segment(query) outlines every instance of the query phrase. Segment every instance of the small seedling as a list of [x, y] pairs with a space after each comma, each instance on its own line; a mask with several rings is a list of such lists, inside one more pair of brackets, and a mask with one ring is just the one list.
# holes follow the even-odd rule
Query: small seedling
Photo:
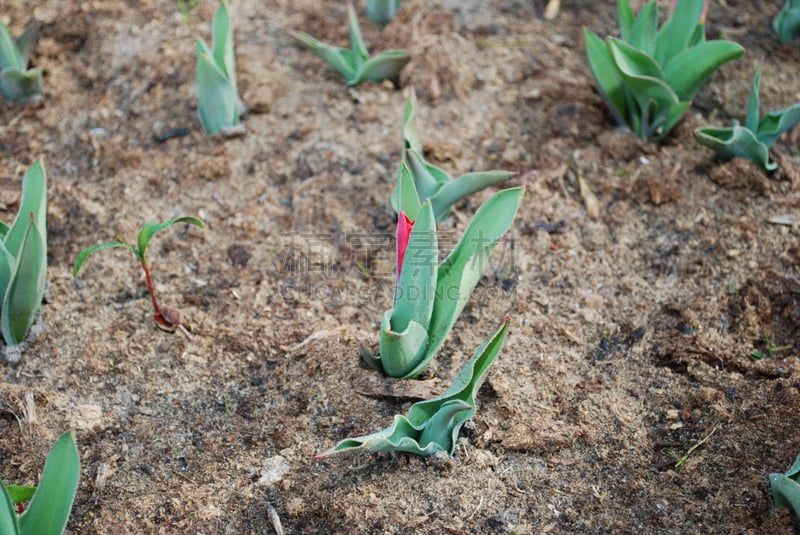
[[367, 17], [376, 22], [382, 25], [385, 25], [393, 19], [399, 8], [400, 0], [367, 0], [366, 11]]
[[76, 258], [73, 269], [73, 276], [76, 277], [80, 269], [88, 257], [98, 251], [113, 248], [120, 248], [128, 250], [139, 260], [145, 275], [146, 282], [154, 311], [154, 320], [159, 328], [168, 332], [173, 332], [178, 329], [188, 336], [188, 332], [181, 313], [176, 309], [159, 305], [155, 292], [148, 263], [146, 259], [146, 251], [150, 241], [156, 233], [178, 223], [188, 223], [201, 228], [205, 228], [203, 221], [195, 217], [187, 216], [181, 216], [162, 223], [146, 223], [138, 235], [137, 246], [131, 245], [118, 238], [117, 241], [103, 243], [83, 249]]
[[420, 203], [410, 172], [405, 164], [401, 162], [400, 193], [400, 212], [398, 217], [396, 275], [393, 307], [385, 312], [381, 320], [379, 354], [375, 355], [362, 347], [362, 356], [369, 366], [392, 377], [413, 378], [425, 370], [446, 338], [476, 286], [497, 243], [512, 224], [524, 193], [524, 188], [511, 188], [496, 193], [479, 208], [461, 238], [447, 258], [438, 264], [438, 243], [435, 218], [431, 201]]
[[717, 69], [727, 62], [742, 56], [745, 50], [734, 42], [718, 40], [706, 41], [704, 21], [705, 0], [681, 0], [673, 3], [673, 12], [659, 29], [657, 1], [646, 2], [635, 18], [628, 0], [617, 0], [617, 7], [621, 39], [610, 37], [604, 41], [591, 31], [584, 30], [588, 60], [598, 88], [608, 107], [617, 120], [648, 141], [657, 141], [665, 138], [686, 112], [698, 90]]
[[[416, 96], [412, 86], [404, 111], [403, 132], [403, 160], [410, 172], [421, 203], [430, 199], [437, 224], [445, 219], [450, 213], [452, 206], [466, 196], [503, 181], [517, 174], [507, 171], [488, 171], [467, 173], [454, 179], [442, 169], [426, 161], [423, 155], [422, 146], [419, 136], [415, 110]], [[391, 202], [395, 212], [399, 212], [399, 182], [392, 193]]]
[[46, 280], [47, 264], [46, 216], [47, 202], [47, 184], [46, 173], [43, 161], [39, 159], [34, 162], [27, 171], [23, 179], [20, 207], [15, 219], [11, 226], [0, 223], [0, 293], [3, 297], [0, 319], [3, 337], [7, 345], [15, 345], [22, 342], [35, 319], [43, 299]]
[[318, 57], [333, 68], [345, 78], [348, 86], [355, 86], [366, 81], [378, 83], [388, 79], [397, 83], [400, 72], [410, 60], [408, 52], [400, 50], [383, 51], [370, 58], [369, 53], [363, 40], [356, 13], [351, 0], [348, 0], [348, 11], [349, 29], [351, 45], [350, 49], [336, 47], [322, 43], [304, 32], [292, 31], [288, 32], [296, 41], [308, 48]]
[[759, 95], [762, 66], [758, 65], [751, 86], [744, 125], [735, 120], [732, 127], [726, 128], [703, 127], [695, 130], [693, 134], [699, 143], [714, 150], [725, 161], [738, 157], [744, 158], [753, 162], [766, 172], [774, 171], [778, 167], [777, 163], [770, 161], [768, 150], [779, 137], [800, 122], [800, 102], [781, 110], [767, 113], [760, 119], [760, 100]]
[[773, 473], [769, 475], [770, 484], [773, 501], [775, 507], [791, 506], [796, 515], [800, 516], [800, 455], [798, 455], [793, 464], [788, 471], [782, 474], [778, 473]]
[[29, 59], [38, 36], [38, 24], [30, 24], [18, 39], [14, 41], [7, 26], [0, 21], [0, 93], [5, 99], [11, 101], [25, 99], [42, 94], [42, 69], [38, 67], [28, 70]]
[[413, 404], [408, 412], [408, 416], [396, 415], [391, 426], [382, 431], [369, 435], [343, 440], [334, 447], [318, 455], [318, 459], [346, 451], [401, 451], [427, 457], [441, 451], [453, 455], [459, 431], [465, 422], [476, 414], [476, 395], [485, 378], [489, 368], [501, 349], [508, 326], [507, 319], [499, 329], [483, 342], [470, 359], [445, 393], [436, 398]]
[[778, 13], [773, 20], [773, 26], [779, 37], [780, 43], [786, 43], [795, 40], [800, 34], [800, 0], [786, 0], [784, 6]]
[[233, 29], [227, 0], [223, 0], [214, 16], [212, 26], [212, 44], [211, 49], [201, 38], [196, 41], [197, 57], [197, 73], [199, 106], [198, 113], [203, 129], [209, 134], [215, 134], [238, 125], [243, 106], [238, 96], [234, 49]]
[[756, 349], [753, 350], [750, 355], [755, 358], [760, 359], [770, 357], [776, 353], [789, 350], [793, 348], [793, 344], [789, 344], [778, 346], [774, 346], [769, 335], [765, 335], [764, 340], [765, 350], [763, 351]]
[[198, 0], [177, 0], [177, 4], [178, 10], [181, 13], [184, 23], [188, 24], [190, 20], [190, 15], [191, 11], [195, 9], [197, 5]]
[[[12, 485], [6, 486], [0, 480], [0, 532], [4, 535], [60, 535], [64, 532], [74, 500], [80, 476], [80, 461], [73, 433], [70, 431], [63, 434], [56, 442], [47, 456], [41, 480], [38, 487], [24, 487]], [[30, 502], [21, 515], [16, 515], [15, 506], [29, 500]]]

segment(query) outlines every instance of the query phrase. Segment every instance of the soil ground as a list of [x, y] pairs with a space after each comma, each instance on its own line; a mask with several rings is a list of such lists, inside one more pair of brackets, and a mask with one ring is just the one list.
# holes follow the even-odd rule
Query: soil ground
[[[0, 476], [7, 482], [35, 484], [50, 446], [64, 429], [75, 428], [82, 462], [81, 483], [67, 531], [71, 533], [272, 533], [276, 515], [287, 533], [793, 533], [800, 523], [790, 510], [772, 508], [767, 475], [786, 470], [800, 451], [800, 226], [800, 153], [796, 135], [778, 141], [771, 152], [783, 171], [768, 177], [748, 162], [721, 163], [692, 139], [692, 128], [742, 118], [753, 71], [763, 61], [762, 109], [776, 110], [800, 100], [800, 48], [778, 43], [770, 24], [782, 1], [712, 1], [707, 33], [741, 42], [747, 55], [714, 74], [674, 133], [661, 145], [645, 144], [612, 124], [594, 88], [583, 50], [582, 27], [615, 36], [615, 2], [564, 1], [557, 19], [545, 20], [543, 0], [402, 1], [398, 17], [383, 29], [363, 21], [370, 49], [408, 48], [414, 57], [400, 84], [416, 87], [421, 135], [428, 158], [453, 174], [498, 167], [520, 173], [507, 183], [528, 188], [520, 214], [432, 367], [418, 382], [391, 382], [362, 366], [358, 345], [377, 345], [379, 320], [391, 300], [394, 215], [387, 200], [397, 174], [404, 93], [388, 83], [348, 89], [332, 70], [290, 40], [285, 29], [300, 29], [328, 42], [347, 45], [345, 2], [233, 0], [240, 92], [250, 108], [244, 137], [222, 140], [204, 135], [196, 118], [194, 38], [209, 39], [214, 3], [202, 0], [185, 21], [170, 0], [5, 1], [1, 13], [16, 36], [32, 18], [44, 24], [32, 61], [45, 69], [45, 94], [40, 104], [0, 108], [0, 203], [4, 222], [16, 214], [21, 178], [33, 158], [44, 154], [49, 173], [49, 263], [47, 300], [28, 344], [0, 366]], [[398, 453], [313, 459], [342, 438], [380, 430], [415, 400], [442, 392], [480, 341], [510, 313], [510, 335], [480, 392], [478, 414], [462, 432], [453, 458], [422, 459]], [[140, 270], [132, 256], [108, 251], [89, 260], [76, 280], [70, 268], [79, 249], [120, 235], [133, 241], [142, 223], [185, 214], [201, 216], [208, 229], [176, 227], [156, 236], [149, 255], [161, 301], [181, 309], [194, 330], [192, 339], [156, 329]], [[440, 231], [455, 238], [490, 191], [462, 201]], [[189, 134], [160, 142], [153, 137], [178, 127]], [[678, 468], [675, 462], [704, 440]]]

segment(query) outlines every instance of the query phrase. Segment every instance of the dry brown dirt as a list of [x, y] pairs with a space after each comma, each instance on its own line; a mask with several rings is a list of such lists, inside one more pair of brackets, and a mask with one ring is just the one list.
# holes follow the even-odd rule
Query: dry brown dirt
[[[1, 14], [17, 35], [32, 17], [44, 24], [32, 61], [45, 70], [45, 96], [39, 105], [0, 108], [0, 202], [5, 222], [16, 212], [22, 174], [34, 158], [44, 154], [50, 175], [48, 300], [19, 361], [0, 363], [0, 476], [7, 482], [35, 484], [50, 445], [65, 428], [76, 428], [82, 463], [81, 482], [68, 528], [69, 533], [272, 533], [275, 515], [288, 533], [793, 533], [800, 523], [788, 509], [773, 509], [766, 475], [787, 469], [800, 449], [800, 267], [799, 263], [800, 156], [796, 139], [778, 141], [772, 152], [784, 171], [768, 178], [747, 162], [720, 163], [691, 137], [693, 127], [742, 116], [753, 69], [763, 60], [762, 100], [767, 111], [800, 101], [800, 48], [778, 44], [770, 23], [783, 1], [713, 1], [708, 35], [732, 38], [747, 48], [746, 56], [714, 75], [674, 133], [661, 145], [646, 145], [610, 124], [584, 61], [582, 28], [616, 35], [614, 2], [565, 1], [555, 21], [544, 19], [544, 0], [404, 0], [398, 17], [384, 29], [363, 23], [370, 49], [407, 48], [414, 55], [401, 84], [416, 86], [421, 134], [428, 158], [454, 174], [495, 167], [520, 172], [510, 183], [528, 189], [515, 226], [422, 383], [391, 383], [365, 368], [359, 360], [359, 343], [376, 345], [380, 316], [390, 303], [394, 216], [388, 201], [398, 164], [404, 91], [387, 84], [350, 88], [310, 53], [295, 46], [284, 30], [301, 29], [330, 42], [346, 45], [345, 1], [233, 0], [240, 89], [250, 108], [244, 137], [224, 140], [205, 137], [196, 118], [194, 38], [209, 38], [214, 2], [202, 0], [185, 23], [171, 0], [4, 1]], [[454, 458], [425, 460], [400, 453], [313, 459], [313, 455], [344, 438], [379, 430], [414, 400], [442, 392], [474, 349], [507, 313], [512, 315], [510, 334], [480, 393], [478, 416], [462, 431]], [[141, 224], [183, 214], [204, 217], [208, 230], [177, 227], [156, 236], [149, 254], [161, 300], [181, 309], [193, 328], [193, 339], [161, 332], [154, 326], [141, 273], [132, 256], [110, 251], [89, 260], [76, 280], [70, 267], [79, 249], [120, 235], [133, 240]], [[456, 237], [489, 191], [460, 203], [441, 231]], [[158, 143], [153, 135], [187, 127], [188, 135]], [[767, 336], [774, 346], [793, 346], [758, 360]], [[674, 463], [705, 438], [681, 466]]]

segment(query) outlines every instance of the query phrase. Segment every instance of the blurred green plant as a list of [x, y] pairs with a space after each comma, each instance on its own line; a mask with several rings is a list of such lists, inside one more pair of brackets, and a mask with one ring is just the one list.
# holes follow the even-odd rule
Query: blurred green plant
[[[41, 480], [37, 488], [12, 485], [6, 486], [0, 480], [0, 532], [4, 535], [59, 535], [64, 532], [76, 493], [80, 474], [80, 461], [73, 433], [70, 431], [63, 434], [56, 442], [47, 456]], [[15, 510], [15, 505], [31, 500], [24, 512], [18, 516]]]
[[177, 4], [178, 10], [181, 13], [184, 23], [188, 23], [190, 20], [190, 13], [196, 8], [198, 0], [177, 0]]
[[0, 21], [0, 93], [7, 100], [12, 101], [26, 99], [42, 93], [42, 69], [38, 67], [33, 69], [28, 69], [29, 60], [38, 35], [39, 28], [38, 24], [32, 24], [27, 27], [18, 39], [14, 41], [7, 26]]
[[[421, 202], [430, 201], [438, 224], [449, 215], [454, 204], [466, 196], [503, 181], [517, 174], [513, 172], [499, 170], [467, 173], [454, 179], [442, 169], [425, 160], [419, 135], [415, 109], [416, 105], [416, 95], [412, 86], [404, 109], [403, 132], [403, 159], [412, 178]], [[400, 193], [399, 180], [391, 195], [391, 203], [395, 212], [399, 212]]]
[[438, 397], [413, 404], [408, 412], [408, 416], [396, 415], [391, 426], [384, 430], [373, 434], [343, 440], [334, 447], [319, 454], [316, 458], [323, 458], [346, 451], [401, 451], [427, 457], [441, 451], [453, 455], [459, 431], [466, 421], [475, 415], [477, 410], [476, 395], [484, 381], [489, 368], [501, 349], [508, 327], [507, 319], [497, 331], [485, 340], [470, 359], [445, 393]]
[[726, 161], [736, 157], [748, 159], [767, 172], [774, 171], [778, 167], [777, 163], [770, 161], [769, 149], [780, 136], [800, 122], [800, 103], [760, 116], [760, 100], [759, 96], [762, 67], [759, 64], [754, 75], [749, 95], [744, 125], [735, 120], [733, 126], [728, 128], [705, 127], [697, 128], [693, 134], [699, 143], [714, 150], [720, 158]]
[[367, 17], [376, 22], [382, 25], [385, 25], [393, 19], [399, 8], [400, 0], [367, 0], [366, 11]]
[[363, 82], [368, 81], [379, 83], [385, 80], [391, 80], [397, 85], [400, 72], [410, 60], [408, 52], [400, 50], [391, 50], [380, 52], [371, 58], [362, 36], [356, 13], [351, 0], [347, 3], [351, 49], [336, 47], [322, 43], [308, 34], [303, 32], [289, 30], [288, 34], [299, 43], [308, 48], [319, 58], [329, 65], [345, 78], [348, 86], [355, 86]]
[[773, 19], [773, 26], [779, 37], [780, 43], [786, 43], [795, 40], [800, 34], [800, 0], [786, 0], [783, 7]]
[[598, 88], [609, 109], [616, 119], [647, 141], [657, 141], [665, 138], [687, 110], [699, 89], [717, 69], [727, 62], [742, 56], [745, 50], [739, 45], [729, 41], [716, 40], [706, 41], [704, 21], [704, 0], [680, 0], [673, 4], [673, 12], [659, 29], [657, 1], [646, 2], [635, 17], [628, 0], [617, 0], [617, 7], [621, 38], [609, 37], [604, 41], [591, 31], [584, 30], [588, 60]]
[[197, 55], [197, 73], [199, 106], [198, 113], [203, 129], [209, 134], [214, 134], [239, 124], [239, 118], [243, 111], [243, 106], [238, 96], [234, 48], [233, 29], [227, 0], [222, 0], [213, 18], [212, 25], [212, 45], [210, 49], [204, 40], [198, 39], [196, 43]]
[[136, 246], [126, 243], [119, 237], [116, 241], [103, 243], [83, 249], [78, 255], [73, 266], [73, 276], [77, 277], [78, 272], [89, 256], [99, 251], [114, 248], [121, 248], [129, 251], [138, 259], [144, 272], [146, 283], [154, 311], [154, 320], [159, 328], [168, 332], [173, 332], [178, 329], [188, 336], [188, 332], [181, 313], [176, 309], [159, 305], [152, 281], [149, 265], [146, 259], [146, 252], [150, 241], [156, 233], [178, 223], [186, 223], [205, 229], [205, 224], [199, 218], [188, 216], [179, 216], [162, 223], [146, 223], [139, 233]]
[[791, 506], [796, 515], [800, 516], [800, 455], [798, 455], [793, 464], [786, 473], [773, 473], [769, 475], [769, 478], [772, 496], [775, 507]]
[[446, 338], [477, 284], [497, 243], [513, 222], [524, 193], [524, 188], [511, 188], [496, 193], [479, 208], [461, 238], [447, 258], [438, 264], [439, 251], [435, 218], [431, 200], [420, 203], [411, 174], [405, 163], [401, 163], [399, 214], [397, 232], [397, 264], [393, 307], [384, 313], [381, 321], [379, 354], [375, 355], [362, 346], [362, 356], [369, 366], [392, 377], [413, 378], [425, 370]]
[[3, 338], [8, 345], [15, 345], [22, 342], [35, 319], [43, 299], [46, 281], [47, 263], [46, 217], [47, 201], [47, 185], [46, 172], [43, 160], [39, 159], [30, 166], [23, 179], [21, 200], [19, 210], [11, 226], [0, 223], [0, 295], [3, 295], [2, 310], [0, 317]]

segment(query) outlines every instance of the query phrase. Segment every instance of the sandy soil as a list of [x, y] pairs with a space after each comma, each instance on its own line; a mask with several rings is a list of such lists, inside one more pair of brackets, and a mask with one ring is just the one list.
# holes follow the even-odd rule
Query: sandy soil
[[[250, 107], [244, 138], [208, 139], [196, 119], [194, 38], [209, 38], [214, 2], [202, 1], [185, 22], [172, 1], [91, 0], [76, 2], [8, 0], [1, 11], [16, 35], [32, 17], [44, 23], [33, 61], [46, 71], [42, 104], [0, 108], [0, 205], [8, 222], [16, 211], [21, 177], [33, 158], [44, 154], [49, 171], [49, 290], [41, 317], [18, 362], [0, 363], [0, 476], [8, 482], [35, 484], [51, 443], [65, 428], [76, 428], [82, 462], [82, 480], [69, 525], [69, 533], [272, 533], [275, 516], [289, 533], [790, 533], [800, 528], [792, 512], [772, 508], [766, 475], [787, 469], [800, 449], [800, 266], [799, 261], [800, 153], [796, 141], [779, 140], [772, 152], [784, 171], [768, 178], [747, 162], [721, 163], [691, 138], [694, 126], [741, 117], [754, 67], [763, 60], [762, 103], [770, 111], [800, 100], [798, 45], [779, 45], [769, 25], [781, 2], [712, 1], [708, 34], [738, 40], [748, 52], [713, 76], [673, 135], [660, 145], [646, 145], [610, 124], [586, 66], [581, 29], [616, 35], [613, 2], [565, 1], [556, 20], [544, 20], [544, 0], [404, 1], [398, 17], [384, 29], [364, 23], [365, 39], [372, 49], [406, 48], [414, 55], [401, 84], [416, 86], [422, 139], [428, 158], [454, 174], [496, 167], [520, 172], [510, 183], [528, 189], [516, 222], [430, 371], [414, 384], [387, 381], [360, 364], [358, 344], [377, 344], [380, 315], [390, 305], [394, 217], [388, 202], [398, 163], [404, 92], [386, 84], [350, 88], [284, 33], [290, 27], [345, 45], [345, 2], [233, 0], [241, 94]], [[396, 453], [314, 460], [313, 456], [339, 440], [381, 429], [415, 400], [442, 392], [480, 341], [510, 312], [510, 334], [480, 393], [480, 410], [461, 434], [454, 458], [426, 460]], [[70, 266], [80, 248], [121, 235], [132, 241], [142, 224], [184, 214], [202, 216], [208, 229], [176, 227], [155, 237], [149, 256], [162, 302], [180, 308], [193, 328], [193, 339], [157, 330], [139, 269], [122, 251], [96, 256], [74, 280]], [[441, 232], [456, 237], [489, 191], [461, 202]], [[159, 143], [154, 135], [185, 127], [190, 134]], [[793, 346], [757, 360], [767, 337], [774, 346]], [[705, 438], [679, 467], [674, 463]]]

